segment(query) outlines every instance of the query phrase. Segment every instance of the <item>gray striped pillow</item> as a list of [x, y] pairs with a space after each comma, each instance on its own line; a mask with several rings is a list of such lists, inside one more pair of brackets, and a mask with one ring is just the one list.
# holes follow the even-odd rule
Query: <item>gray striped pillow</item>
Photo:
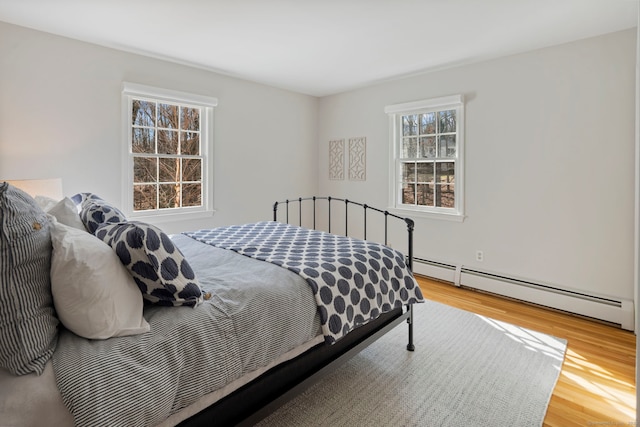
[[17, 376], [34, 372], [40, 375], [56, 347], [58, 322], [53, 305], [50, 282], [51, 243], [50, 236], [50, 224], [46, 215], [29, 195], [7, 183], [0, 183], [0, 367], [5, 368]]

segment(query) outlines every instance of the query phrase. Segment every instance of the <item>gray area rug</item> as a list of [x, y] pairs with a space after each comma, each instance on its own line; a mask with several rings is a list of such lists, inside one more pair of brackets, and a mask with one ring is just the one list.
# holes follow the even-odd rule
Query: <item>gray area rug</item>
[[567, 341], [437, 303], [429, 301], [417, 305], [414, 314], [416, 351], [406, 351], [407, 329], [403, 323], [335, 371], [280, 408], [257, 425], [261, 427], [304, 426], [510, 426], [541, 426], [564, 359]]

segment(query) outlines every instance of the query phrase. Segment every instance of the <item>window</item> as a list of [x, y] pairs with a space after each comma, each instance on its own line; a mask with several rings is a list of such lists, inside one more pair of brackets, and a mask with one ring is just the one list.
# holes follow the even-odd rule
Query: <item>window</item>
[[384, 111], [389, 114], [391, 127], [390, 204], [393, 208], [406, 210], [431, 216], [462, 220], [463, 216], [463, 132], [464, 118], [463, 99], [461, 95], [453, 96], [415, 102], [387, 106]]
[[212, 160], [213, 109], [218, 101], [214, 98], [133, 84], [125, 83], [123, 87], [123, 116], [126, 150], [124, 196], [126, 201], [125, 210], [129, 216], [162, 216], [178, 214], [191, 214], [198, 216], [212, 212], [211, 178], [210, 167]]

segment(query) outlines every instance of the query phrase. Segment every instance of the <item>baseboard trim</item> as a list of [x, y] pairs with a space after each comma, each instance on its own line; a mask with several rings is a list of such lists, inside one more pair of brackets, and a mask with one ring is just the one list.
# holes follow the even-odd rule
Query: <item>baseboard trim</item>
[[530, 280], [502, 275], [473, 268], [420, 258], [414, 258], [414, 273], [451, 283], [457, 286], [463, 286], [535, 304], [603, 321], [617, 325], [626, 330], [635, 331], [635, 313], [633, 301], [604, 295], [597, 295]]

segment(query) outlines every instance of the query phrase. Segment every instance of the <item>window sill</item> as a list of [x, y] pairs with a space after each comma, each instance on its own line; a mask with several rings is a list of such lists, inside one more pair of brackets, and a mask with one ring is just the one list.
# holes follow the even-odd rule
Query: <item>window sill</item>
[[411, 209], [395, 208], [389, 208], [388, 211], [394, 214], [401, 216], [415, 218], [421, 218], [441, 220], [456, 222], [463, 222], [465, 218], [464, 214], [456, 213], [432, 212]]

